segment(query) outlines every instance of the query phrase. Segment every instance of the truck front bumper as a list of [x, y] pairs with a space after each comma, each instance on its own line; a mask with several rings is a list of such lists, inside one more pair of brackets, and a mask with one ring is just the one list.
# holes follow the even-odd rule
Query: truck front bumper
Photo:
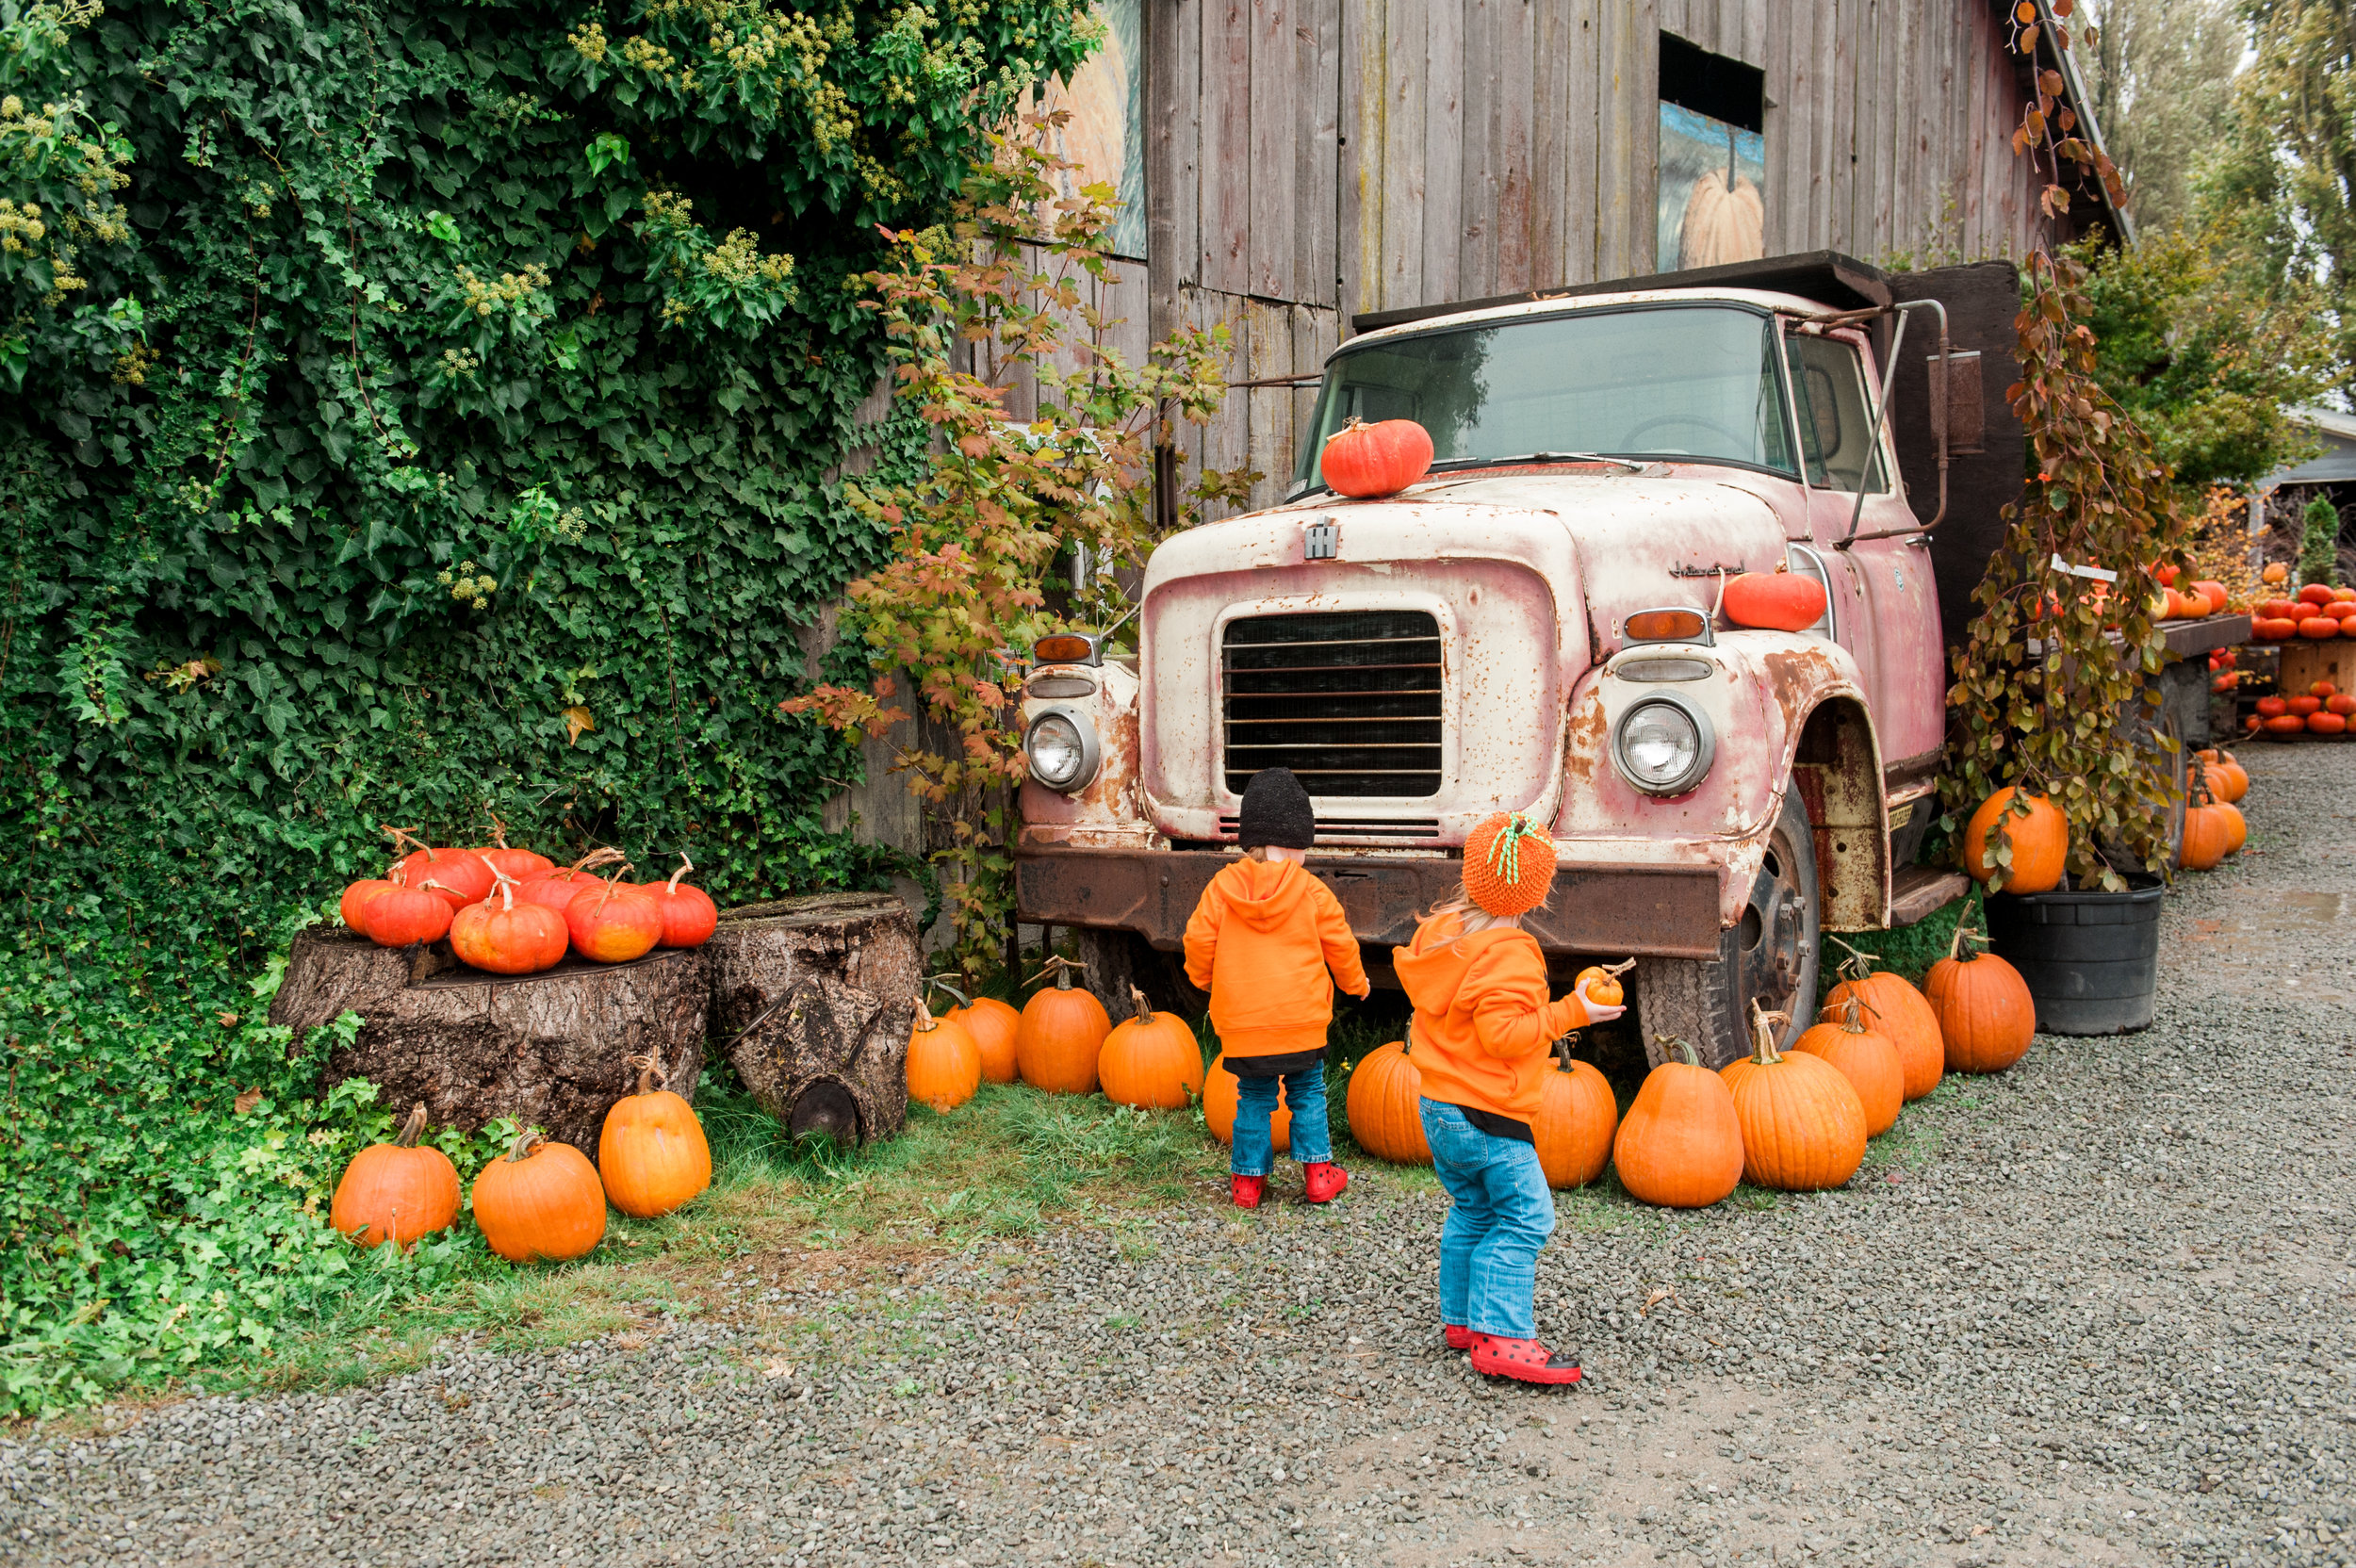
[[[1547, 906], [1524, 918], [1524, 926], [1549, 954], [1627, 956], [1713, 959], [1721, 953], [1720, 873], [1713, 867], [1564, 866], [1558, 871]], [[1236, 857], [1217, 851], [1047, 850], [1025, 848], [1016, 862], [1019, 918], [1027, 923], [1127, 930], [1139, 934], [1159, 950], [1175, 951], [1206, 884]], [[1306, 867], [1335, 893], [1361, 944], [1397, 946], [1411, 940], [1417, 917], [1452, 894], [1461, 877], [1461, 859], [1436, 857], [1362, 857], [1311, 852]]]

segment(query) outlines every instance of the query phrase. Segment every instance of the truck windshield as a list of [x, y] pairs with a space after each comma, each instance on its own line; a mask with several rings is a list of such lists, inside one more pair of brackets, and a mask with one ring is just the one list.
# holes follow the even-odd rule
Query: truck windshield
[[1737, 306], [1678, 305], [1588, 311], [1427, 333], [1344, 351], [1330, 364], [1296, 474], [1296, 494], [1320, 484], [1317, 456], [1324, 440], [1351, 419], [1411, 418], [1422, 424], [1434, 441], [1435, 466], [1547, 453], [1595, 452], [1612, 456], [1723, 461], [1795, 475], [1778, 370], [1775, 322], [1763, 313]]

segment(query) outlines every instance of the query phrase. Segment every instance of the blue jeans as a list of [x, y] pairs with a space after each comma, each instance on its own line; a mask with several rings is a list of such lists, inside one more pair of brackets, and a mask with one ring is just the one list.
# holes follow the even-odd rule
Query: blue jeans
[[1238, 1106], [1234, 1127], [1231, 1169], [1234, 1174], [1265, 1177], [1272, 1171], [1273, 1154], [1271, 1124], [1282, 1083], [1284, 1101], [1290, 1112], [1290, 1147], [1292, 1158], [1308, 1165], [1331, 1159], [1331, 1144], [1324, 1075], [1321, 1064], [1278, 1077], [1238, 1077]]
[[1419, 1111], [1438, 1175], [1452, 1202], [1442, 1232], [1439, 1282], [1443, 1320], [1478, 1332], [1509, 1339], [1535, 1339], [1534, 1289], [1536, 1257], [1556, 1227], [1553, 1195], [1531, 1143], [1489, 1135], [1473, 1126], [1457, 1106], [1422, 1099]]

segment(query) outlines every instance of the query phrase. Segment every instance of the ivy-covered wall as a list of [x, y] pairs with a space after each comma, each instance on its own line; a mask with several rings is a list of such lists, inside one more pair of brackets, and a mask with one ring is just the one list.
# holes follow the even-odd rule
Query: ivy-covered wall
[[[4, 1], [0, 100], [0, 836], [41, 853], [0, 857], [0, 893], [21, 917], [80, 896], [154, 905], [156, 917], [237, 932], [381, 860], [385, 822], [474, 842], [490, 808], [546, 847], [616, 840], [649, 871], [688, 849], [722, 898], [869, 874], [818, 816], [857, 757], [777, 702], [801, 689], [813, 611], [889, 543], [837, 502], [829, 478], [881, 356], [846, 276], [873, 259], [874, 224], [924, 224], [951, 196], [982, 135], [1039, 74], [1068, 68], [1088, 41], [1071, 0], [770, 5], [736, 0], [527, 5], [319, 0], [138, 5]], [[905, 416], [884, 432], [885, 462], [908, 459], [920, 437]]]

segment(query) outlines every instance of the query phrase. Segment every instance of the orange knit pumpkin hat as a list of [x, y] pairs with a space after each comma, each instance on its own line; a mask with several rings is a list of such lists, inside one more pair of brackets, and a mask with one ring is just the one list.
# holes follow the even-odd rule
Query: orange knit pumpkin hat
[[1495, 814], [1477, 825], [1465, 841], [1463, 879], [1467, 895], [1484, 911], [1500, 918], [1521, 915], [1543, 905], [1548, 896], [1556, 867], [1556, 854], [1549, 835], [1534, 819], [1519, 811]]

